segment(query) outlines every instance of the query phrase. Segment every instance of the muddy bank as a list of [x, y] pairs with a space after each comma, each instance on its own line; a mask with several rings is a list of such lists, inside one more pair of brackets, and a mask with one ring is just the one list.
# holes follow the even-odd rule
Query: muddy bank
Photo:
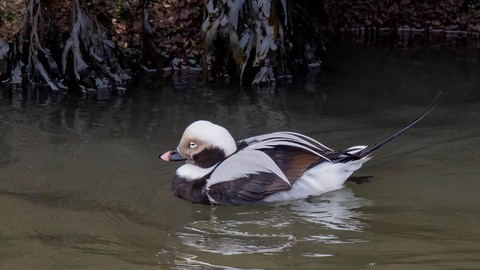
[[[188, 58], [189, 53], [197, 54], [201, 53], [201, 31], [199, 31], [203, 18], [203, 8], [207, 0], [125, 0], [121, 1], [103, 0], [87, 0], [82, 2], [83, 7], [90, 16], [96, 17], [99, 23], [108, 29], [112, 39], [124, 53], [132, 53], [140, 48], [142, 41], [142, 23], [143, 7], [147, 11], [149, 22], [156, 31], [154, 41], [158, 49], [166, 59], [172, 59], [176, 57]], [[27, 6], [25, 0], [5, 0], [0, 2], [0, 39], [12, 43], [14, 36], [22, 30], [24, 17]], [[60, 1], [56, 0], [41, 1], [45, 8], [45, 19], [50, 21], [49, 28], [55, 29], [56, 33], [61, 37], [70, 34], [72, 30], [72, 18], [73, 0]]]
[[[32, 0], [22, 1], [5, 0], [0, 3], [0, 41], [0, 80], [15, 85], [14, 90], [20, 98], [31, 95], [34, 99], [38, 87], [48, 87], [53, 91], [76, 91], [85, 95], [96, 95], [98, 99], [108, 99], [111, 92], [123, 94], [128, 83], [139, 78], [138, 74], [147, 74], [162, 78], [166, 75], [179, 74], [178, 70], [197, 73], [201, 67], [204, 80], [228, 80], [232, 82], [264, 83], [271, 84], [288, 77], [304, 78], [309, 71], [308, 64], [315, 62], [320, 65], [333, 40], [346, 37], [358, 43], [377, 44], [397, 48], [445, 48], [462, 49], [471, 45], [478, 46], [480, 29], [480, 4], [473, 0], [409, 1], [403, 0], [363, 1], [329, 0], [322, 1], [250, 0], [221, 1], [209, 0], [48, 0], [36, 2]], [[184, 78], [172, 80], [179, 84]]]
[[333, 29], [348, 29], [369, 28], [382, 29], [380, 28], [403, 29], [416, 29], [453, 31], [480, 32], [480, 2], [475, 0], [446, 0], [432, 1], [424, 0], [420, 1], [404, 0], [385, 0], [381, 1], [371, 0], [359, 0], [355, 1], [345, 0], [325, 0], [325, 8], [329, 16], [329, 26]]
[[23, 26], [23, 17], [25, 13], [26, 7], [26, 2], [23, 0], [5, 0], [0, 2], [0, 39], [8, 42], [12, 41], [14, 36], [20, 31]]
[[[181, 63], [175, 60], [174, 64], [196, 66], [203, 51], [201, 23], [204, 21], [206, 0], [122, 0], [118, 1], [108, 0], [87, 0], [82, 2], [84, 8], [89, 15], [96, 17], [99, 23], [108, 29], [111, 38], [122, 52], [128, 55], [139, 53], [142, 45], [142, 27], [143, 9], [147, 12], [149, 23], [156, 32], [152, 39], [156, 48], [166, 62], [167, 67], [174, 58], [181, 59]], [[363, 29], [366, 35], [374, 36], [376, 31], [393, 32], [412, 29], [420, 31], [457, 31], [461, 34], [480, 32], [480, 2], [472, 0], [449, 0], [431, 1], [389, 0], [378, 1], [370, 0], [353, 1], [345, 0], [326, 0], [321, 4], [325, 10], [328, 20], [316, 10], [319, 21], [326, 25], [332, 30], [346, 31], [354, 29]], [[5, 0], [0, 2], [0, 39], [11, 43], [14, 37], [23, 28], [23, 21], [27, 5], [25, 0]], [[42, 1], [45, 6], [45, 18], [49, 20], [49, 27], [55, 30], [59, 37], [68, 36], [72, 30], [72, 21], [71, 17], [73, 6], [72, 0], [59, 1], [55, 0]], [[310, 8], [307, 4], [298, 2], [298, 4]]]
[[[176, 70], [201, 69], [204, 82], [222, 80], [248, 84], [270, 84], [276, 81], [278, 74], [304, 77], [308, 70], [308, 63], [318, 62], [325, 47], [325, 32], [326, 18], [322, 2], [306, 0], [297, 1], [275, 0], [258, 1], [254, 0], [231, 0], [227, 1], [213, 0], [121, 0], [117, 1], [101, 0], [70, 0], [66, 1], [48, 0], [43, 1], [26, 0], [15, 15], [5, 3], [0, 16], [11, 15], [5, 23], [9, 24], [8, 32], [0, 36], [3, 40], [0, 61], [7, 62], [7, 72], [1, 71], [2, 81], [7, 82], [25, 90], [29, 86], [32, 93], [45, 86], [53, 91], [74, 91], [87, 95], [96, 95], [102, 99], [107, 98], [112, 90], [123, 93], [128, 82], [140, 73], [154, 75], [162, 79], [166, 68]], [[4, 50], [5, 41], [10, 45]]]

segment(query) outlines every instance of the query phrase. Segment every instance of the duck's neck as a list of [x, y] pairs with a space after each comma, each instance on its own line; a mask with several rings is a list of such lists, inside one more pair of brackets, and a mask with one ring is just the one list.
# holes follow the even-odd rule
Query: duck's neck
[[186, 164], [177, 169], [176, 174], [178, 176], [185, 179], [187, 181], [192, 181], [196, 180], [201, 179], [207, 175], [208, 174], [212, 172], [216, 165], [216, 164], [210, 167], [206, 168], [202, 168], [196, 165], [188, 164]]

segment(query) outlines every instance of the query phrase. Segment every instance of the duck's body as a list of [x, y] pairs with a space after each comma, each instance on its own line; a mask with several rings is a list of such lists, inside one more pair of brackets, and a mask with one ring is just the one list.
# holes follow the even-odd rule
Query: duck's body
[[186, 160], [186, 164], [180, 167], [176, 172], [172, 181], [172, 188], [175, 195], [181, 198], [195, 203], [229, 205], [255, 205], [267, 202], [299, 199], [335, 190], [343, 187], [345, 181], [368, 160], [371, 153], [419, 121], [433, 109], [432, 105], [403, 129], [381, 142], [368, 146], [355, 146], [346, 150], [336, 151], [327, 147], [311, 138], [301, 134], [290, 132], [277, 132], [249, 138], [236, 143], [226, 129], [207, 121], [198, 121], [191, 124], [186, 130], [177, 149], [164, 154], [160, 157], [166, 161], [175, 160]]

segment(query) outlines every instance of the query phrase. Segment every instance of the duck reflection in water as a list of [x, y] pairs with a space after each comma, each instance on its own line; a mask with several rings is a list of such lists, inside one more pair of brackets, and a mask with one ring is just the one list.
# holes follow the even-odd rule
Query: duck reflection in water
[[[346, 187], [311, 199], [276, 203], [269, 206], [258, 207], [254, 209], [242, 207], [238, 208], [212, 207], [210, 220], [196, 221], [185, 224], [183, 233], [179, 231], [178, 235], [183, 244], [208, 253], [217, 253], [226, 255], [239, 254], [270, 253], [282, 252], [302, 242], [311, 242], [332, 244], [364, 242], [357, 233], [362, 232], [366, 225], [361, 219], [365, 216], [358, 208], [370, 205], [368, 199], [356, 198], [350, 188]], [[310, 234], [297, 234], [299, 227], [307, 227]], [[356, 236], [353, 240], [350, 233], [348, 237], [342, 235], [346, 231], [354, 232]], [[333, 254], [322, 254], [326, 256], [330, 256]]]

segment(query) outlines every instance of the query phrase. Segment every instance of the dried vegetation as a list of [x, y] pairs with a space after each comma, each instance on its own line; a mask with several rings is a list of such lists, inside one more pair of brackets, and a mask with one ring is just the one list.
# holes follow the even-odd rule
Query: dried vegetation
[[[236, 0], [232, 1], [210, 0], [206, 6], [206, 17], [202, 26], [205, 52], [203, 59], [203, 75], [205, 82], [207, 78], [207, 67], [211, 64], [214, 77], [222, 76], [225, 72], [233, 78], [239, 77], [241, 81], [254, 84], [271, 83], [276, 81], [276, 74], [279, 68], [284, 74], [291, 73], [298, 69], [298, 63], [306, 65], [308, 60], [313, 61], [318, 61], [320, 52], [324, 47], [324, 28], [321, 24], [319, 18], [324, 17], [323, 13], [313, 14], [314, 10], [309, 9], [312, 5], [321, 8], [323, 1], [298, 1], [276, 0]], [[218, 69], [223, 65], [224, 69]]]
[[95, 95], [99, 99], [108, 98], [112, 90], [122, 94], [129, 79], [139, 71], [156, 69], [158, 77], [163, 77], [164, 67], [182, 68], [197, 67], [202, 61], [204, 80], [228, 78], [233, 81], [252, 83], [274, 83], [278, 72], [291, 73], [303, 69], [307, 62], [317, 60], [324, 47], [323, 27], [313, 6], [321, 9], [322, 1], [306, 0], [94, 0], [3, 0], [19, 7], [19, 13], [10, 13], [5, 6], [1, 6], [0, 15], [6, 15], [8, 22], [1, 18], [8, 27], [3, 27], [0, 38], [9, 42], [0, 42], [0, 63], [8, 62], [7, 68], [0, 69], [2, 81], [8, 76], [10, 83], [17, 89], [30, 89], [34, 92], [39, 89], [49, 89], [53, 91], [75, 90], [86, 95]]

